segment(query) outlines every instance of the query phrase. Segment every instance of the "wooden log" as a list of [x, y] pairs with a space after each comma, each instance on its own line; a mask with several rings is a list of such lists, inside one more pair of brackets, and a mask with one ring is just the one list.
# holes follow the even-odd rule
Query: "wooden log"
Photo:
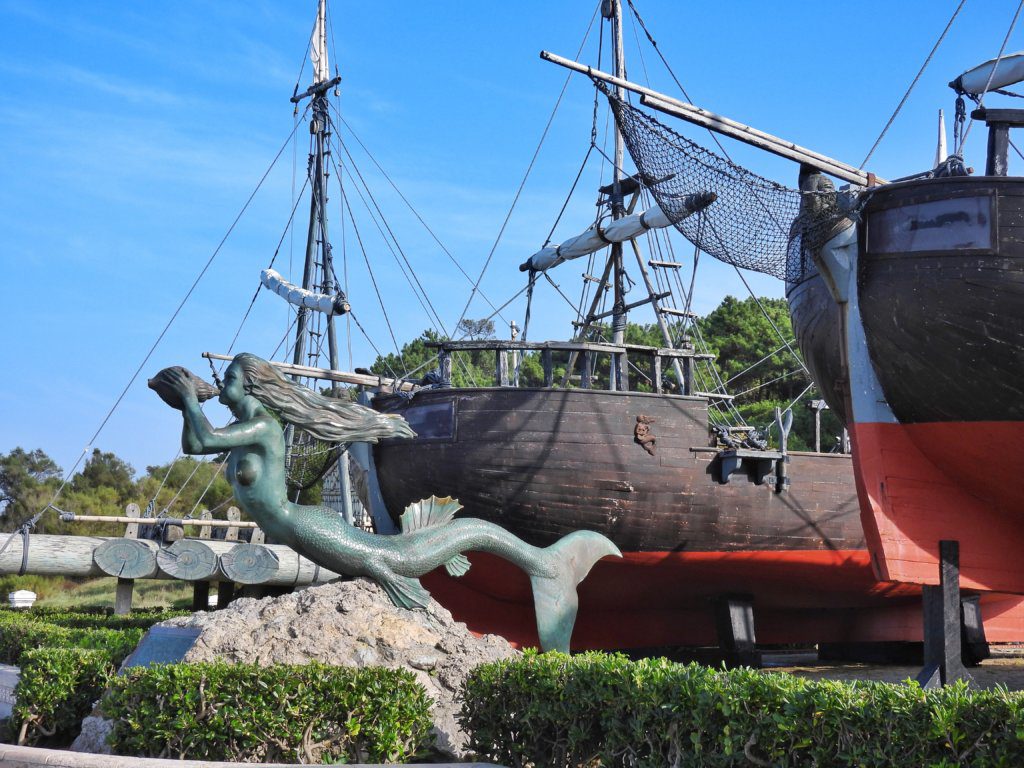
[[157, 555], [157, 563], [163, 571], [174, 578], [190, 581], [197, 581], [210, 579], [217, 573], [218, 561], [217, 555], [210, 549], [208, 543], [193, 539], [182, 539], [159, 551]]
[[157, 572], [157, 544], [153, 542], [134, 539], [123, 538], [106, 540], [93, 550], [93, 560], [103, 573], [123, 579], [154, 578]]
[[270, 548], [260, 545], [239, 543], [219, 557], [219, 566], [223, 574], [232, 582], [247, 585], [267, 583], [277, 573], [280, 567], [279, 559]]
[[[109, 575], [96, 564], [92, 553], [107, 541], [124, 542], [123, 538], [42, 534], [30, 534], [26, 574], [57, 575], [68, 577], [101, 577]], [[340, 576], [335, 572], [321, 568], [285, 545], [265, 544], [279, 559], [279, 570], [265, 585], [270, 586], [298, 586], [330, 581]], [[21, 566], [23, 537], [16, 535], [0, 556], [0, 575], [17, 574]], [[183, 539], [171, 545], [181, 547], [186, 542], [193, 542], [208, 547], [214, 554], [214, 561], [233, 547], [235, 543], [213, 540]], [[157, 560], [158, 569], [151, 575], [142, 578], [174, 579]], [[156, 541], [138, 540], [141, 545], [149, 547], [154, 554], [159, 554], [160, 548]], [[218, 581], [223, 578], [215, 567], [211, 581]]]

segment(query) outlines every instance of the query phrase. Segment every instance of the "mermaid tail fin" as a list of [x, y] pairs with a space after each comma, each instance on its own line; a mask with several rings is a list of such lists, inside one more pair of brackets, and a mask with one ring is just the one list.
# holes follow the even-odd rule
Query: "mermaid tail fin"
[[394, 604], [399, 607], [411, 610], [421, 610], [426, 608], [430, 600], [430, 594], [420, 583], [418, 579], [399, 575], [392, 573], [385, 574], [375, 574], [374, 578], [380, 585]]
[[[458, 501], [449, 496], [445, 497], [433, 496], [408, 505], [400, 518], [402, 533], [408, 533], [427, 528], [444, 526], [452, 521], [455, 515], [462, 507]], [[444, 564], [447, 572], [455, 578], [463, 575], [470, 570], [470, 561], [463, 554], [457, 554]]]
[[621, 552], [611, 541], [601, 534], [590, 531], [577, 531], [567, 535], [542, 551], [546, 567], [536, 568], [537, 572], [529, 574], [534, 597], [538, 634], [542, 651], [556, 650], [568, 653], [578, 608], [577, 585], [588, 575], [594, 564], [606, 556], [621, 557]]

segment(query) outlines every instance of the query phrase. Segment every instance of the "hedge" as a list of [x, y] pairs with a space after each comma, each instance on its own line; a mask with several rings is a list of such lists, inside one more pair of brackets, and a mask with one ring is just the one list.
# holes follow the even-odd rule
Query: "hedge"
[[49, 623], [44, 620], [35, 618], [29, 614], [12, 613], [0, 613], [0, 663], [20, 665], [22, 653], [27, 650], [44, 647], [97, 649], [106, 651], [114, 664], [119, 664], [137, 645], [144, 633], [141, 628], [109, 629], [69, 628]]
[[160, 665], [131, 669], [111, 680], [111, 688], [100, 704], [103, 714], [115, 722], [109, 740], [116, 754], [210, 760], [277, 762], [406, 762], [432, 746], [430, 699], [410, 671], [396, 669], [335, 667], [322, 664], [259, 666], [216, 663]]
[[148, 629], [155, 624], [179, 616], [189, 615], [190, 611], [179, 610], [147, 609], [136, 610], [124, 615], [115, 615], [107, 609], [79, 610], [52, 609], [44, 607], [40, 608], [5, 610], [6, 614], [22, 615], [47, 623], [69, 628], [84, 629]]
[[88, 650], [73, 648], [40, 648], [26, 651], [21, 656], [22, 669], [15, 692], [16, 703], [13, 708], [10, 732], [17, 735], [18, 744], [36, 744], [41, 742], [55, 746], [67, 746], [78, 733], [82, 719], [89, 714], [115, 672], [109, 653], [101, 650]]
[[981, 768], [1024, 765], [1024, 694], [1000, 689], [974, 691], [961, 684], [924, 692], [918, 685], [863, 682], [813, 681], [785, 674], [749, 670], [718, 670], [655, 659], [632, 661], [623, 656], [591, 653], [574, 656], [529, 653], [520, 658], [483, 665], [473, 671], [464, 685], [461, 722], [478, 757], [508, 766], [854, 766], [863, 767], [971, 765]]

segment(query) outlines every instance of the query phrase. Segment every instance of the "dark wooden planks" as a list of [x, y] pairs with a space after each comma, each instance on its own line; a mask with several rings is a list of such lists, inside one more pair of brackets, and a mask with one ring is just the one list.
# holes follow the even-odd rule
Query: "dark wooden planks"
[[[864, 546], [849, 458], [793, 456], [791, 493], [777, 496], [769, 487], [740, 482], [720, 486], [710, 475], [712, 452], [692, 450], [708, 447], [707, 404], [703, 398], [661, 397], [635, 393], [613, 393], [594, 390], [452, 389], [421, 392], [412, 400], [379, 397], [377, 407], [396, 413], [444, 400], [456, 402], [457, 433], [451, 441], [386, 441], [375, 451], [384, 494], [393, 515], [407, 504], [432, 493], [454, 495], [465, 505], [465, 513], [500, 523], [532, 543], [545, 546], [569, 531], [584, 528], [605, 532], [625, 551], [741, 551], [748, 548], [855, 549]], [[637, 415], [651, 416], [658, 447], [650, 457], [633, 439]]]

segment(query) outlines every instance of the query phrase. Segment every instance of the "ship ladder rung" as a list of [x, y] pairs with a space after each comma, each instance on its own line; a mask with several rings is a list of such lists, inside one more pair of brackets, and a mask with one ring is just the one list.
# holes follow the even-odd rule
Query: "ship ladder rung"
[[665, 268], [679, 268], [683, 265], [681, 263], [668, 261], [648, 260], [648, 265], [654, 268], [662, 267]]

